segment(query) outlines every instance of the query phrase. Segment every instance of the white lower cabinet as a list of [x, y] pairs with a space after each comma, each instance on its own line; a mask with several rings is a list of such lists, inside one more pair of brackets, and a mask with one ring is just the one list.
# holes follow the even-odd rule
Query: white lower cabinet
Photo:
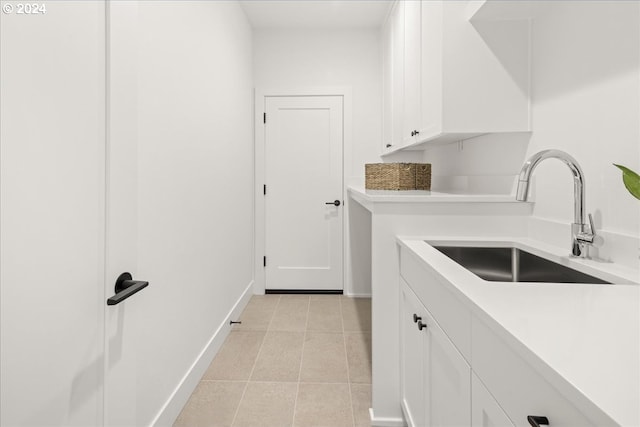
[[515, 427], [515, 426], [500, 406], [474, 373], [472, 373], [472, 426], [477, 427]]
[[419, 330], [417, 322], [423, 320], [425, 310], [401, 278], [403, 284], [401, 298], [401, 317], [400, 321], [401, 329], [401, 389], [402, 407], [407, 423], [410, 427], [426, 425], [425, 371], [426, 367], [426, 329]]
[[402, 407], [408, 425], [413, 427], [436, 426], [454, 426], [459, 427], [471, 425], [471, 370], [469, 365], [405, 282], [401, 279], [402, 286], [401, 305], [401, 383]]
[[465, 304], [451, 293], [447, 283], [436, 278], [430, 268], [423, 265], [403, 247], [400, 264], [401, 312], [400, 348], [402, 408], [408, 425], [418, 427], [468, 426], [481, 427], [533, 427], [537, 426], [570, 427], [611, 426], [618, 425], [579, 394], [563, 386], [563, 391], [549, 381], [499, 333], [499, 326], [471, 314]]

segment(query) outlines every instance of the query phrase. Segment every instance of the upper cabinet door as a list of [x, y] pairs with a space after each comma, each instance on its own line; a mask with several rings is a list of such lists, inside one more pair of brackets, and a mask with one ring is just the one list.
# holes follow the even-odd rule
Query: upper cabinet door
[[403, 136], [404, 87], [404, 58], [405, 44], [404, 19], [405, 1], [398, 1], [394, 6], [390, 16], [392, 31], [392, 73], [393, 77], [392, 90], [393, 93], [392, 98], [392, 144], [394, 148], [402, 146]]
[[439, 1], [424, 1], [421, 8], [421, 23], [422, 27], [421, 36], [421, 101], [420, 136], [423, 138], [429, 135], [439, 134], [442, 130], [443, 92], [443, 59], [442, 55], [443, 45], [443, 3]]
[[419, 130], [421, 118], [421, 20], [421, 14], [422, 2], [419, 0], [410, 0], [404, 2], [404, 36], [405, 40], [404, 59], [404, 86], [403, 145], [414, 141]]
[[393, 101], [393, 66], [392, 68], [393, 53], [392, 22], [389, 17], [383, 26], [381, 39], [382, 47], [383, 75], [383, 127], [382, 150], [383, 153], [392, 148], [393, 136], [393, 111], [392, 107]]

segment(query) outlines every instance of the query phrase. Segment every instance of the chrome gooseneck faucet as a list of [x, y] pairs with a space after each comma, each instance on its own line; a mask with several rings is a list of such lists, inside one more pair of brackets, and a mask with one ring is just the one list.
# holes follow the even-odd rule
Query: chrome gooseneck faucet
[[587, 246], [593, 244], [595, 233], [592, 216], [589, 213], [589, 224], [585, 224], [585, 184], [584, 175], [577, 161], [571, 156], [565, 152], [551, 149], [541, 151], [533, 155], [526, 161], [521, 170], [517, 189], [516, 200], [521, 201], [526, 201], [528, 197], [530, 178], [537, 165], [542, 161], [549, 158], [555, 158], [564, 162], [570, 169], [572, 173], [574, 182], [574, 221], [572, 224], [572, 254], [577, 257], [587, 257]]

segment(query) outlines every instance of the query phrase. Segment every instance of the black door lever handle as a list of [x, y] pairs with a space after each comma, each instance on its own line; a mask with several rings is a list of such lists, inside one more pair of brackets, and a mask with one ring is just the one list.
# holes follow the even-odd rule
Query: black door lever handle
[[531, 415], [527, 417], [527, 420], [532, 427], [539, 427], [543, 425], [549, 425], [549, 421], [547, 417], [543, 416], [531, 416]]
[[149, 285], [149, 282], [145, 281], [138, 281], [132, 280], [132, 275], [126, 271], [120, 275], [116, 281], [115, 286], [115, 295], [107, 299], [107, 305], [115, 305], [123, 301], [143, 289]]
[[341, 205], [341, 204], [340, 200], [336, 200], [333, 202], [327, 202], [324, 204], [329, 205], [333, 205], [337, 207]]

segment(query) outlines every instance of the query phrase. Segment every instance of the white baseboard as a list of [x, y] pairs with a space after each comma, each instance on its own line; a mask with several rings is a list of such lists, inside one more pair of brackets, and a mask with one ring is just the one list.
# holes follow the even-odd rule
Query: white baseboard
[[253, 293], [253, 288], [254, 284], [252, 280], [247, 287], [211, 338], [177, 386], [167, 401], [160, 410], [150, 426], [164, 426], [171, 427], [174, 423], [204, 374], [227, 337], [231, 329], [229, 322], [238, 318], [246, 306]]
[[406, 427], [406, 424], [402, 418], [380, 417], [376, 417], [374, 414], [373, 408], [369, 408], [370, 422], [372, 427]]
[[356, 293], [344, 292], [344, 295], [349, 297], [356, 298], [371, 298], [371, 293]]

